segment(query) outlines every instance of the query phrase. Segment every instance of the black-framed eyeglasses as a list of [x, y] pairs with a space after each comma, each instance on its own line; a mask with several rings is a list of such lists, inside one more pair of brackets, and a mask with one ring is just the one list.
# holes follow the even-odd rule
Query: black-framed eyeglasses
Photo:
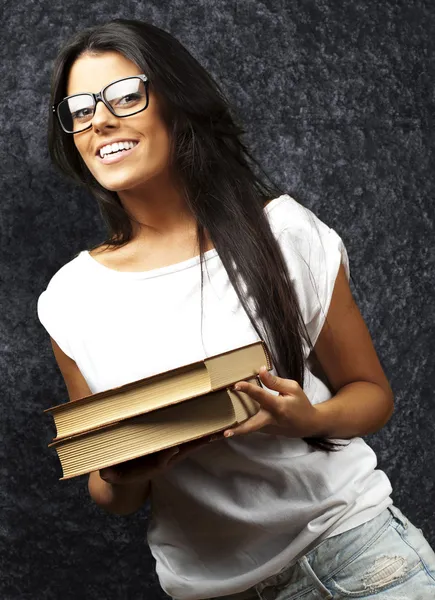
[[149, 82], [147, 75], [141, 74], [120, 79], [112, 82], [106, 86], [98, 93], [84, 93], [68, 96], [51, 107], [53, 111], [57, 116], [64, 133], [74, 134], [89, 129], [92, 125], [92, 119], [95, 113], [97, 102], [101, 100], [113, 115], [121, 118], [136, 114], [148, 108], [149, 98], [148, 88]]

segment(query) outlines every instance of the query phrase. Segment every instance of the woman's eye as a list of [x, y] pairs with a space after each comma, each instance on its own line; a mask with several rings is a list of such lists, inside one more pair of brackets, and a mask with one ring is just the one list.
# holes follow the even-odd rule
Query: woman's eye
[[[129, 94], [125, 96], [124, 96], [120, 99], [120, 103], [126, 103], [134, 101], [140, 98], [140, 94]], [[132, 100], [129, 100], [130, 99]]]
[[87, 117], [91, 113], [90, 109], [89, 109], [85, 108], [87, 109], [82, 109], [73, 113], [72, 116], [73, 119], [78, 119]]

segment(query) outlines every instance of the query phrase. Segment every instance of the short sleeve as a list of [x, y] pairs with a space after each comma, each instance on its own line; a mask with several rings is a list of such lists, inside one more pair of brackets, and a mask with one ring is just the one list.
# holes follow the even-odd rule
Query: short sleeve
[[60, 296], [57, 290], [49, 285], [45, 291], [39, 296], [37, 304], [37, 313], [39, 320], [48, 333], [55, 341], [64, 353], [74, 360], [74, 357], [71, 349], [69, 329], [70, 325], [68, 318], [67, 306]]
[[336, 231], [328, 226], [307, 208], [300, 205], [294, 216], [293, 223], [285, 227], [281, 232], [278, 239], [281, 248], [297, 295], [302, 314], [311, 342], [314, 346], [325, 322], [340, 264], [343, 263], [348, 281], [350, 280], [350, 270], [348, 254], [343, 241]]

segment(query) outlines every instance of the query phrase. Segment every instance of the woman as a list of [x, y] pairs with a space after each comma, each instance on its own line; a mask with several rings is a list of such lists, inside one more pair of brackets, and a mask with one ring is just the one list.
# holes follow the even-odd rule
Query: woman
[[94, 194], [110, 233], [104, 243], [80, 253], [56, 273], [38, 300], [38, 316], [51, 337], [54, 353], [72, 399], [113, 387], [264, 338], [272, 353], [274, 371], [261, 373], [263, 389], [241, 382], [239, 387], [260, 402], [260, 412], [235, 430], [233, 437], [218, 436], [212, 445], [205, 439], [89, 474], [89, 493], [95, 502], [110, 512], [129, 515], [151, 499], [152, 521], [147, 535], [163, 590], [178, 600], [213, 598], [389, 598], [428, 599], [435, 595], [435, 555], [421, 532], [392, 504], [390, 480], [376, 466], [376, 456], [360, 437], [383, 427], [393, 412], [393, 395], [350, 290], [348, 254], [339, 235], [278, 187], [264, 184], [252, 169], [253, 159], [238, 137], [244, 132], [233, 122], [226, 99], [212, 79], [182, 45], [169, 34], [147, 23], [119, 19], [76, 34], [64, 47], [55, 61], [52, 82], [53, 111], [49, 125], [49, 149], [55, 165]]

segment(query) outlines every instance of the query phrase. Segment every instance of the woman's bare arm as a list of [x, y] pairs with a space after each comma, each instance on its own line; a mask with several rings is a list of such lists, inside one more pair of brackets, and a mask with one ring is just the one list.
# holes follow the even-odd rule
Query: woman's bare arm
[[[101, 479], [99, 471], [95, 471], [89, 474], [88, 483], [88, 489], [91, 496], [96, 503], [107, 511], [116, 514], [129, 514], [139, 509], [145, 502], [149, 494], [150, 488], [150, 483], [148, 479], [137, 483], [125, 484], [113, 484]], [[70, 401], [92, 394], [92, 393], [86, 381], [80, 371], [75, 361], [65, 354], [54, 340], [50, 338], [54, 354], [67, 388]]]
[[[90, 495], [94, 502], [108, 512], [121, 515], [125, 515], [133, 513], [143, 506], [149, 496], [151, 488], [151, 478], [157, 474], [167, 469], [184, 458], [188, 454], [209, 443], [211, 437], [207, 436], [200, 439], [185, 443], [176, 448], [171, 448], [90, 473], [88, 480], [88, 488]], [[70, 401], [79, 398], [92, 394], [76, 363], [62, 351], [54, 340], [50, 338], [56, 360], [65, 382], [68, 392]]]

